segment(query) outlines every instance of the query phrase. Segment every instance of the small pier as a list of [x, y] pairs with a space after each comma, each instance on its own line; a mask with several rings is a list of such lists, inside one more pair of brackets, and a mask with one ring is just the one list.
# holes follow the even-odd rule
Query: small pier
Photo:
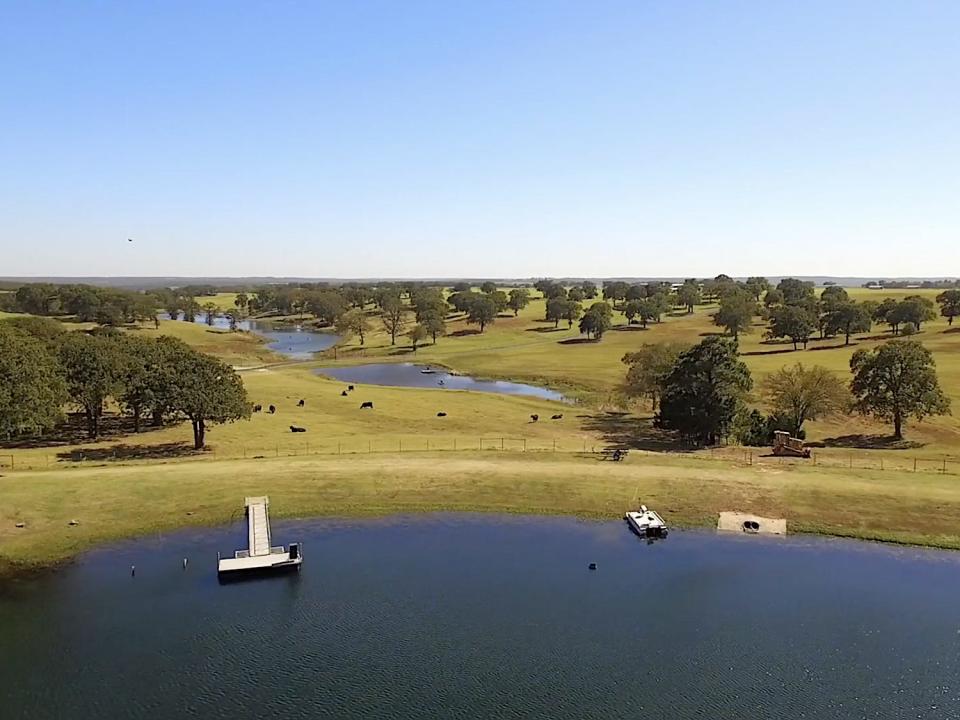
[[291, 543], [289, 550], [282, 546], [272, 546], [269, 518], [269, 498], [265, 496], [245, 497], [248, 537], [248, 550], [237, 550], [232, 558], [221, 558], [218, 553], [218, 574], [222, 576], [226, 574], [245, 573], [299, 569], [302, 562], [300, 543]]

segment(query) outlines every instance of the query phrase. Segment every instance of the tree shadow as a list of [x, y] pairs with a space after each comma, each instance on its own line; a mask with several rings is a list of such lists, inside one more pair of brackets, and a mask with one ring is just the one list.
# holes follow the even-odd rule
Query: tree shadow
[[825, 447], [846, 448], [903, 450], [916, 449], [924, 447], [926, 443], [902, 439], [898, 440], [891, 435], [850, 434], [841, 436], [826, 438], [820, 443], [815, 444]]
[[87, 461], [157, 459], [173, 459], [202, 454], [205, 450], [195, 450], [191, 444], [180, 442], [172, 442], [153, 445], [130, 445], [122, 443], [110, 447], [100, 448], [83, 448], [61, 452], [57, 454], [57, 459], [74, 462]]
[[713, 331], [707, 331], [699, 333], [698, 337], [726, 337], [727, 333], [723, 332]]
[[850, 345], [846, 345], [843, 343], [838, 344], [813, 346], [807, 348], [811, 351], [815, 351], [835, 349], [854, 346], [857, 343], [851, 343]]
[[773, 350], [760, 350], [741, 352], [740, 356], [759, 356], [772, 355], [796, 352], [791, 346], [786, 348], [780, 348]]
[[568, 345], [581, 344], [591, 344], [599, 342], [599, 339], [587, 338], [571, 338], [564, 340], [558, 341], [558, 344]]
[[[122, 437], [133, 434], [133, 422], [131, 418], [119, 415], [107, 415], [101, 418], [99, 438], [92, 440], [88, 435], [85, 420], [82, 414], [73, 413], [67, 416], [67, 420], [45, 434], [0, 441], [0, 448], [25, 449], [73, 445]], [[152, 426], [148, 417], [141, 421], [141, 435], [157, 430], [162, 430], [166, 426]]]
[[399, 347], [401, 348], [396, 348], [388, 352], [388, 355], [393, 356], [406, 355], [413, 354], [415, 351], [410, 347]]
[[481, 334], [479, 329], [469, 329], [464, 329], [458, 330], [448, 334], [448, 337], [461, 337], [466, 336], [477, 335]]
[[943, 331], [943, 334], [945, 334], [960, 333], [960, 326], [956, 326], [958, 327], [951, 327]]
[[644, 327], [640, 325], [620, 325], [612, 328], [613, 331], [618, 332], [632, 332], [636, 331], [643, 332], [649, 330], [649, 327]]
[[629, 413], [608, 411], [599, 413], [579, 415], [583, 429], [599, 433], [607, 447], [611, 449], [634, 449], [661, 452], [690, 452], [694, 449], [680, 440], [672, 433], [654, 427], [652, 418], [637, 418]]
[[557, 327], [537, 327], [535, 328], [527, 328], [523, 331], [527, 332], [544, 333], [562, 332], [568, 329], [567, 328]]

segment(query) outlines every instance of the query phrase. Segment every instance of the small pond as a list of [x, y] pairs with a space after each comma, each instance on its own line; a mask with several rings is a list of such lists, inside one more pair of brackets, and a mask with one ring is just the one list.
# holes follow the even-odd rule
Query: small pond
[[304, 542], [302, 573], [219, 586], [216, 577], [216, 554], [245, 546], [246, 527], [241, 510], [230, 527], [160, 534], [88, 553], [56, 573], [0, 584], [0, 716], [6, 720], [203, 718], [207, 720], [349, 718], [496, 720], [527, 717], [560, 720], [704, 719], [829, 720], [896, 719], [955, 720], [960, 713], [960, 554], [811, 538], [768, 538], [679, 531], [649, 546], [619, 522], [583, 522], [576, 519], [451, 515], [360, 521], [274, 522], [274, 543]]
[[436, 367], [410, 363], [380, 363], [338, 367], [328, 367], [317, 369], [317, 373], [350, 383], [402, 387], [459, 390], [516, 395], [527, 395], [549, 400], [566, 401], [565, 396], [554, 390], [527, 384], [495, 380], [491, 381], [477, 380], [467, 375], [455, 375]]
[[[309, 326], [292, 323], [281, 323], [265, 320], [251, 320], [238, 321], [237, 329], [251, 332], [266, 338], [270, 341], [267, 345], [269, 349], [291, 359], [308, 360], [313, 358], [313, 354], [331, 348], [341, 338], [335, 334], [316, 330]], [[231, 327], [227, 318], [220, 316], [214, 318], [212, 328], [227, 330]], [[201, 313], [196, 316], [194, 322], [206, 326], [206, 315]], [[170, 319], [169, 314], [163, 314], [162, 319]]]

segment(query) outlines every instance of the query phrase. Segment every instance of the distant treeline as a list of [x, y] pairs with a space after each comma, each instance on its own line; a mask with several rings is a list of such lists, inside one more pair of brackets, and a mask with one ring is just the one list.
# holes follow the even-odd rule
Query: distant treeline
[[99, 436], [105, 406], [112, 400], [132, 421], [134, 430], [139, 432], [144, 418], [156, 425], [188, 419], [193, 426], [195, 448], [203, 449], [207, 424], [227, 422], [249, 416], [250, 409], [243, 383], [234, 370], [216, 358], [199, 352], [179, 340], [165, 336], [153, 338], [102, 327], [90, 332], [67, 332], [59, 322], [43, 317], [22, 316], [0, 321], [0, 438], [42, 434], [57, 426], [63, 420], [63, 408], [71, 406], [83, 414], [90, 439]]

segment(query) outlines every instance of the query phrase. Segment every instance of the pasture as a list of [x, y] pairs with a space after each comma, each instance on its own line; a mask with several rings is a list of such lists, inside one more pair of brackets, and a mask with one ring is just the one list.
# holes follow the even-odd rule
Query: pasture
[[57, 471], [28, 471], [3, 478], [0, 512], [0, 573], [58, 562], [94, 544], [139, 534], [157, 534], [185, 526], [207, 526], [236, 520], [244, 495], [269, 494], [273, 517], [356, 516], [429, 511], [476, 511], [578, 515], [587, 518], [617, 518], [627, 508], [644, 501], [661, 510], [673, 524], [712, 526], [719, 511], [733, 508], [788, 519], [790, 530], [960, 548], [956, 519], [960, 514], [960, 490], [955, 477], [888, 472], [832, 470], [807, 466], [760, 467], [659, 454], [632, 456], [622, 463], [603, 462], [592, 456], [477, 452], [460, 454], [422, 453], [283, 458], [77, 468]]

